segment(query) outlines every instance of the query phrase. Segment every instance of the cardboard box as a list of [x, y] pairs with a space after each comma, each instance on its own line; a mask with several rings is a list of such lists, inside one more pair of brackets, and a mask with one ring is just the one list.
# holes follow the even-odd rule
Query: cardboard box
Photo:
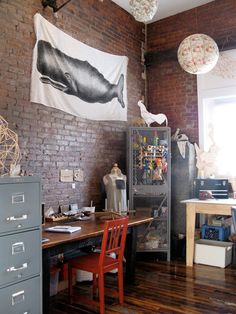
[[233, 243], [220, 241], [206, 240], [201, 239], [196, 241], [195, 244], [194, 262], [196, 263], [224, 268], [230, 264], [232, 259], [232, 244]]

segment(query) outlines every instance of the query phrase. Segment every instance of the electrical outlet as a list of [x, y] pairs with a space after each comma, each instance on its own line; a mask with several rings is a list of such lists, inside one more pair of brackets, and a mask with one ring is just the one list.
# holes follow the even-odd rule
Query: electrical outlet
[[75, 183], [72, 183], [72, 189], [75, 189], [76, 187]]

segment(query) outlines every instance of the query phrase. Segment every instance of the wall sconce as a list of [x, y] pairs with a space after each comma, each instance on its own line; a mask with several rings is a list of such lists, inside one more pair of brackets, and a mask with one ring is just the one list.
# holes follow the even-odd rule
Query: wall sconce
[[58, 11], [68, 3], [72, 0], [68, 0], [63, 3], [63, 4], [58, 7], [57, 6], [57, 0], [42, 0], [42, 4], [45, 9], [48, 6], [52, 8], [54, 13], [56, 13]]
[[[44, 8], [46, 8], [48, 6], [52, 8], [54, 13], [56, 13], [58, 11], [68, 3], [72, 0], [68, 0], [63, 3], [63, 4], [58, 7], [57, 6], [57, 0], [42, 0], [41, 2]], [[103, 2], [103, 0], [98, 0], [101, 2]]]

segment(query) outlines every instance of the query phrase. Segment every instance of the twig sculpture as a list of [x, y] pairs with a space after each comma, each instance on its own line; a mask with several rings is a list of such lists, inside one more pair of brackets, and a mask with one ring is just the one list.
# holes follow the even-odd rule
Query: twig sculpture
[[0, 117], [0, 175], [7, 174], [11, 173], [10, 172], [10, 167], [12, 166], [16, 166], [19, 161], [21, 157], [20, 151], [18, 143], [18, 135], [13, 131], [8, 128], [8, 124], [6, 120], [1, 116]]

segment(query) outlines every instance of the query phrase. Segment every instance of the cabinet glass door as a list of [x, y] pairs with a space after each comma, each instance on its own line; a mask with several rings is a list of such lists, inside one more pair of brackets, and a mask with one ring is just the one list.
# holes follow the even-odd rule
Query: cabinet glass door
[[168, 260], [170, 254], [169, 250], [170, 236], [170, 130], [168, 127], [150, 128], [136, 128], [132, 127], [129, 131], [129, 188], [130, 208], [136, 211], [136, 215], [142, 214], [149, 215], [155, 219], [148, 226], [139, 228], [138, 237], [138, 245], [137, 250], [144, 251], [164, 251], [168, 253]]

